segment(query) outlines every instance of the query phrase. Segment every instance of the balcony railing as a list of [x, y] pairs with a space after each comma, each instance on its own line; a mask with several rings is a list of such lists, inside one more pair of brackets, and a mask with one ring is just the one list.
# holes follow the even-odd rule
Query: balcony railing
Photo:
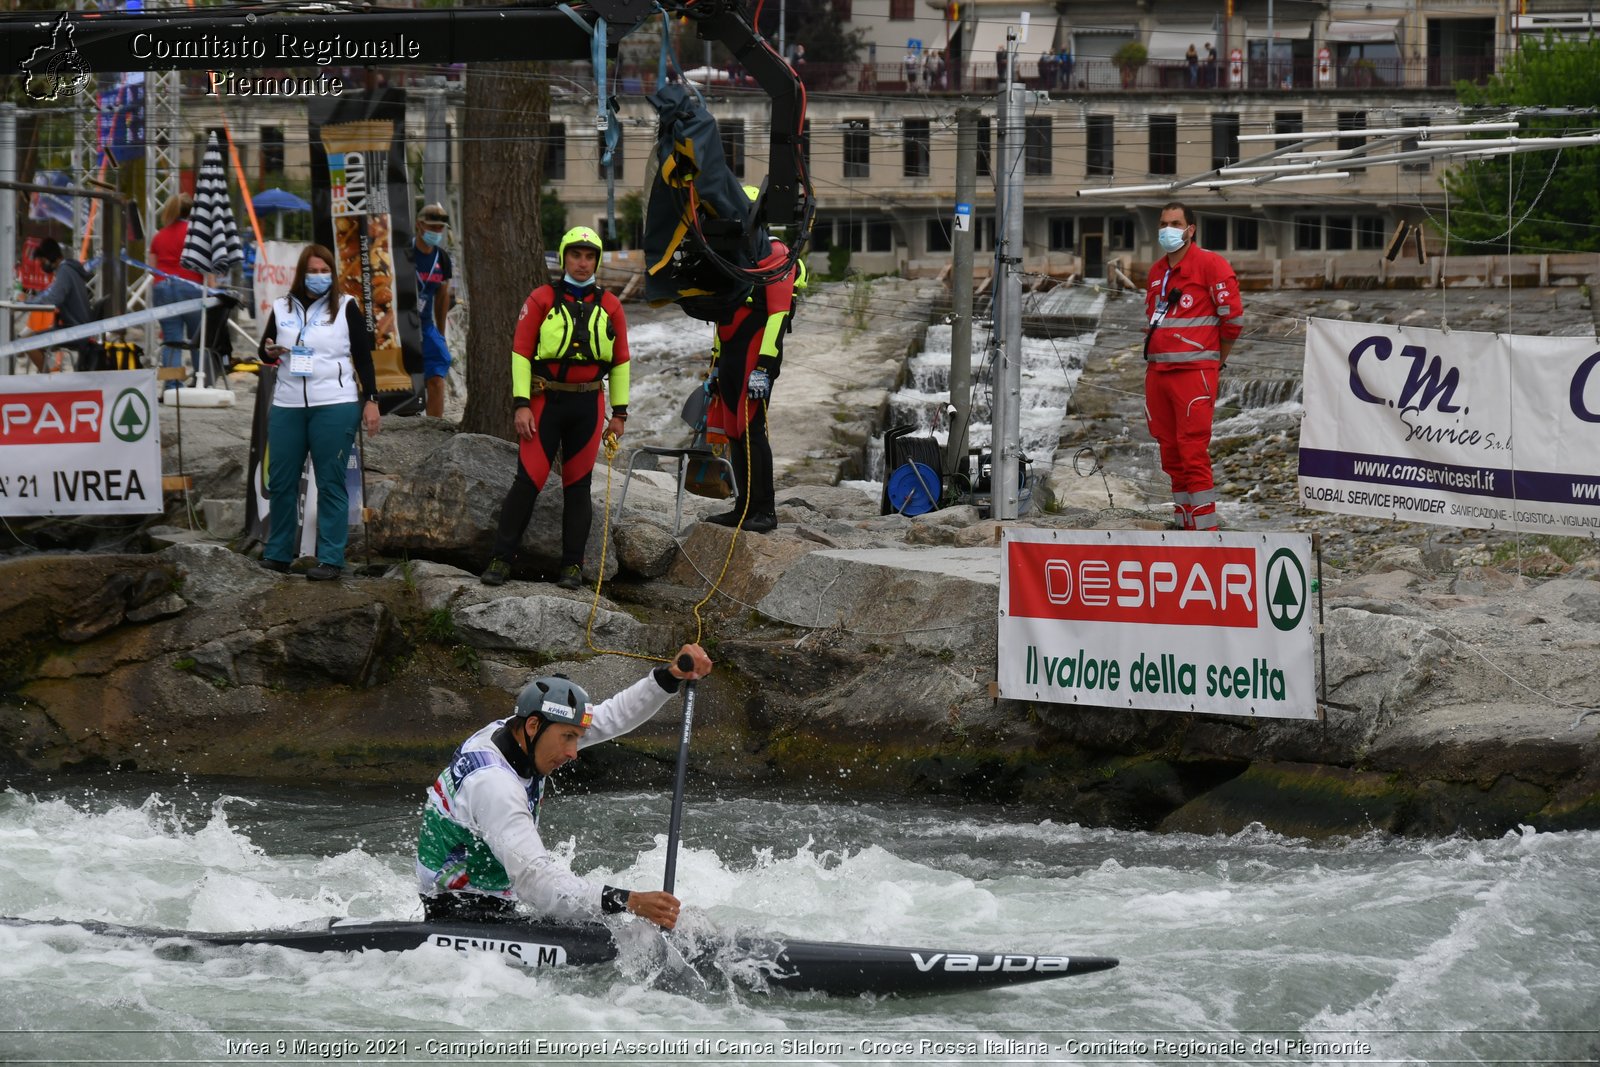
[[[1413, 60], [1389, 59], [1333, 62], [1323, 69], [1313, 60], [1244, 61], [1233, 72], [1225, 59], [1213, 65], [1202, 62], [1192, 71], [1184, 61], [1153, 61], [1126, 69], [1108, 59], [1083, 60], [1069, 64], [1041, 64], [1030, 58], [1019, 65], [1019, 77], [1029, 89], [1060, 93], [1103, 93], [1129, 91], [1271, 91], [1449, 89], [1461, 80], [1482, 85], [1494, 72], [1493, 57], [1436, 58]], [[890, 94], [904, 93], [991, 92], [998, 88], [1000, 68], [991, 58], [946, 70], [920, 65], [909, 67], [902, 61], [841, 64], [805, 63], [798, 72], [809, 90]], [[737, 68], [698, 67], [687, 72], [695, 84], [719, 90], [759, 91], [751, 76]], [[566, 90], [576, 92], [593, 81], [587, 64], [551, 64], [548, 68]], [[647, 91], [654, 85], [655, 68], [623, 66], [618, 85], [624, 93]]]

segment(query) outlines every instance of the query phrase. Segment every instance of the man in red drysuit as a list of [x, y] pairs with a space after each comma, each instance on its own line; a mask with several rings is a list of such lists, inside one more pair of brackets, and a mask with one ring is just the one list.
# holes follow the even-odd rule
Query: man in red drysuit
[[1152, 265], [1147, 281], [1146, 408], [1148, 428], [1159, 445], [1161, 465], [1172, 482], [1175, 522], [1185, 530], [1217, 529], [1216, 498], [1209, 449], [1220, 372], [1241, 329], [1242, 302], [1234, 270], [1222, 256], [1195, 245], [1195, 219], [1192, 211], [1179, 201], [1167, 204], [1160, 213], [1158, 237], [1165, 255]]

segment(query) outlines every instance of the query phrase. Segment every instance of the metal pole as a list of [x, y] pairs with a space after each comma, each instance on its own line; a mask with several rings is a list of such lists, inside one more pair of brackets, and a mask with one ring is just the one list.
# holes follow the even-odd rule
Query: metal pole
[[[17, 248], [16, 238], [17, 208], [16, 193], [0, 185], [0, 297], [9, 300], [13, 298]], [[16, 182], [17, 153], [17, 108], [13, 102], [0, 102], [0, 182]], [[0, 346], [12, 339], [12, 310], [0, 310]]]
[[777, 37], [779, 55], [787, 61], [788, 57], [785, 47], [786, 0], [779, 0], [779, 23]]
[[951, 363], [949, 385], [951, 411], [945, 465], [947, 472], [965, 470], [971, 403], [971, 364], [974, 275], [974, 205], [976, 186], [977, 126], [979, 114], [975, 108], [959, 108], [957, 112], [957, 149], [955, 187], [957, 223], [952, 234], [952, 310]]
[[1268, 0], [1267, 9], [1267, 78], [1269, 90], [1277, 88], [1276, 80], [1275, 63], [1274, 0]]
[[425, 134], [423, 168], [423, 181], [427, 202], [447, 204], [446, 189], [447, 183], [446, 160], [448, 147], [444, 103], [444, 80], [441, 75], [428, 78], [426, 86], [422, 91], [425, 103]]
[[997, 260], [1004, 270], [1004, 353], [992, 379], [997, 412], [993, 429], [993, 461], [991, 486], [992, 516], [997, 519], [1015, 519], [1019, 513], [1020, 404], [1021, 364], [1021, 277], [1024, 225], [1024, 139], [1023, 86], [1015, 80], [1017, 34], [1008, 30], [1004, 167], [1006, 196], [1005, 200], [1003, 253]]

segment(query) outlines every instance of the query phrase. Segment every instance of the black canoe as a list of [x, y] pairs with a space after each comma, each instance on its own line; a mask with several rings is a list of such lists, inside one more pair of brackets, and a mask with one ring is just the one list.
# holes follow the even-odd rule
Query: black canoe
[[[768, 986], [841, 996], [951, 993], [1079, 975], [1116, 967], [1119, 960], [1109, 957], [951, 951], [764, 937], [737, 939], [738, 952], [757, 963]], [[600, 924], [514, 923], [443, 923], [333, 919], [277, 930], [233, 932], [203, 932], [130, 927], [96, 922], [40, 921], [0, 918], [0, 924], [19, 926], [73, 926], [106, 936], [218, 946], [272, 945], [312, 952], [405, 951], [428, 945], [495, 954], [527, 967], [553, 967], [605, 963], [619, 954], [608, 928]]]

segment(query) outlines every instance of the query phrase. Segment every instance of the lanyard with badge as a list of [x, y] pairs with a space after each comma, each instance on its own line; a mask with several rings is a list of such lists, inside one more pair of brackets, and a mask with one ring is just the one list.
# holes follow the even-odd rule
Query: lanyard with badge
[[1160, 327], [1168, 312], [1169, 304], [1168, 291], [1172, 270], [1169, 264], [1161, 286], [1161, 291], [1151, 316], [1149, 328], [1146, 333], [1144, 343], [1144, 355], [1148, 360], [1150, 342], [1155, 330]]
[[1151, 318], [1150, 325], [1152, 330], [1161, 325], [1169, 310], [1169, 300], [1168, 293], [1172, 269], [1169, 264], [1162, 282], [1161, 292], [1157, 301]]
[[294, 344], [290, 346], [289, 375], [309, 378], [313, 372], [314, 349], [303, 344], [304, 334], [310, 320], [310, 309], [302, 309], [300, 327]]

